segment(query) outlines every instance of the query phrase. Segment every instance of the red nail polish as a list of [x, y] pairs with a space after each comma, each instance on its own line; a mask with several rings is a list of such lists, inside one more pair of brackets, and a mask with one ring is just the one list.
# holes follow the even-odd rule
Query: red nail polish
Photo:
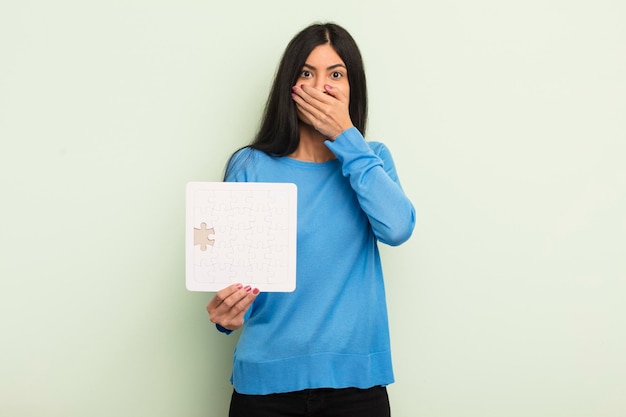
[[239, 289], [243, 288], [242, 284], [238, 284], [236, 285], [237, 289]]
[[253, 292], [254, 295], [256, 295], [260, 292], [258, 288], [254, 288], [252, 292]]
[[247, 286], [244, 288], [246, 292], [250, 292], [251, 288], [251, 286], [247, 285], [249, 286]]

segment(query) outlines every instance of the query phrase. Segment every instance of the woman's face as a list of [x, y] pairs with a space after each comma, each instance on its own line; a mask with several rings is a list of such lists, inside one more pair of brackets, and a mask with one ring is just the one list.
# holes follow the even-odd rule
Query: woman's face
[[315, 47], [307, 58], [297, 81], [297, 86], [304, 85], [311, 86], [322, 92], [325, 92], [324, 85], [329, 85], [340, 90], [346, 97], [350, 98], [350, 87], [347, 73], [347, 69], [343, 61], [336, 52], [333, 47], [328, 44], [325, 44]]

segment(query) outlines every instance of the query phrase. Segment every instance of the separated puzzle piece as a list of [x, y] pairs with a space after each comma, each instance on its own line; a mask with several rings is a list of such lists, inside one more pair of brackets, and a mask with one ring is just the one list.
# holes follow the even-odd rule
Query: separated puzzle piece
[[208, 237], [215, 234], [214, 228], [207, 229], [207, 224], [203, 222], [200, 229], [194, 227], [194, 246], [200, 245], [200, 251], [206, 251], [208, 245], [212, 246], [215, 244], [215, 240]]

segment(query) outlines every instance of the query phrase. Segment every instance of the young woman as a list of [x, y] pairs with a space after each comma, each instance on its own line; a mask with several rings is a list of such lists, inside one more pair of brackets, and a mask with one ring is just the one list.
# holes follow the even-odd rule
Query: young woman
[[389, 416], [389, 403], [385, 386], [393, 382], [388, 324], [383, 277], [377, 242], [398, 246], [409, 238], [414, 228], [415, 210], [400, 185], [392, 157], [384, 144], [364, 140], [367, 114], [367, 98], [364, 68], [359, 49], [350, 34], [340, 26], [330, 23], [311, 25], [296, 35], [287, 46], [278, 69], [258, 134], [250, 145], [234, 153], [226, 168], [225, 181], [274, 182], [296, 183], [298, 192], [297, 289], [292, 293], [262, 293], [248, 286], [232, 285], [218, 292], [206, 307], [210, 317], [220, 331], [227, 333], [243, 328], [234, 355], [232, 378], [234, 389], [231, 401], [230, 416], [374, 416]]

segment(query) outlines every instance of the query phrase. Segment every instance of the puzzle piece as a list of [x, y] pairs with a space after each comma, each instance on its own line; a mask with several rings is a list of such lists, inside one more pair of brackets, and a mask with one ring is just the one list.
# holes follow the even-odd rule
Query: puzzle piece
[[206, 251], [207, 245], [214, 246], [215, 240], [208, 237], [215, 234], [214, 228], [207, 229], [207, 224], [203, 222], [200, 229], [194, 227], [194, 246], [200, 245], [200, 251]]

